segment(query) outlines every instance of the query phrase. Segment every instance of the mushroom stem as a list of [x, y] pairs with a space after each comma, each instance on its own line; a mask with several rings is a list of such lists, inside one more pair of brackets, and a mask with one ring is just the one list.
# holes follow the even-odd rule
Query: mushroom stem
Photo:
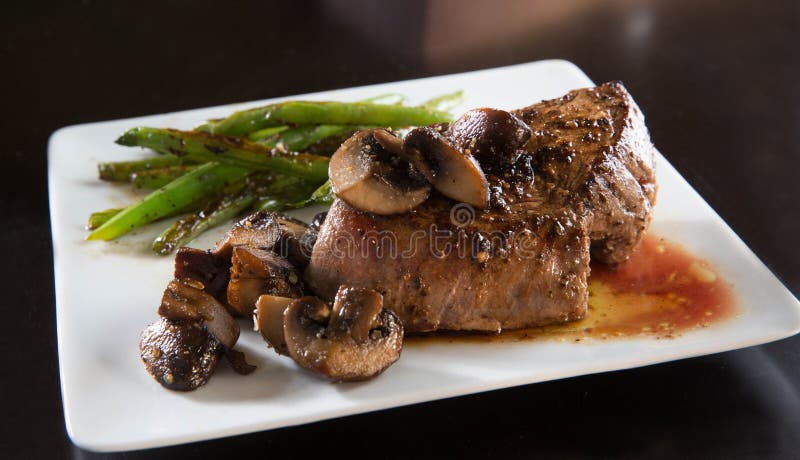
[[337, 293], [327, 329], [330, 334], [348, 334], [358, 343], [366, 343], [369, 339], [371, 330], [378, 327], [377, 317], [383, 307], [383, 298], [381, 294], [373, 290], [360, 289], [347, 286], [343, 286]]

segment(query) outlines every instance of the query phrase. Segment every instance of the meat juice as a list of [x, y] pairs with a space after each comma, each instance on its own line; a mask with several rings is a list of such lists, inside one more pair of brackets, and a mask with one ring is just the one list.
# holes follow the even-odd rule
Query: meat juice
[[539, 340], [580, 341], [587, 339], [604, 340], [648, 336], [658, 339], [670, 339], [690, 330], [707, 327], [736, 315], [737, 308], [731, 285], [721, 278], [713, 266], [666, 239], [650, 235], [642, 240], [630, 260], [616, 268], [592, 263], [589, 281], [589, 309], [584, 319], [564, 324], [503, 332], [499, 334], [437, 333], [407, 338], [410, 344], [428, 341], [502, 341]]

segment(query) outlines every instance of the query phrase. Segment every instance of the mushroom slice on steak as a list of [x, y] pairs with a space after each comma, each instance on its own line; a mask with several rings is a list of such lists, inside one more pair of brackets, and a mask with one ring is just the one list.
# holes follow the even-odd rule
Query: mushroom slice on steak
[[501, 167], [506, 166], [513, 162], [517, 149], [522, 148], [531, 136], [532, 130], [523, 121], [507, 111], [488, 108], [481, 108], [468, 111], [450, 126], [449, 137], [457, 148], [475, 157], [483, 167]]
[[172, 320], [162, 317], [156, 322], [150, 325], [142, 332], [139, 344], [141, 358], [148, 372], [163, 386], [169, 389], [179, 391], [191, 391], [205, 384], [214, 372], [224, 348], [203, 326], [201, 321], [181, 320]]
[[304, 268], [310, 258], [310, 254], [301, 240], [309, 226], [297, 219], [279, 213], [260, 211], [238, 221], [217, 244], [213, 251], [216, 256], [231, 259], [233, 248], [242, 246], [270, 251], [285, 257], [299, 269]]
[[398, 359], [402, 350], [403, 332], [402, 324], [392, 310], [383, 308], [382, 295], [373, 290], [342, 286], [338, 292], [332, 309], [317, 297], [304, 297], [291, 303], [284, 313], [284, 334], [289, 354], [301, 366], [321, 374], [335, 381], [349, 381], [364, 380], [379, 374]]
[[258, 298], [254, 312], [254, 324], [255, 330], [259, 332], [264, 340], [278, 353], [282, 355], [289, 355], [284, 334], [284, 314], [289, 305], [296, 300], [292, 298], [268, 295], [263, 295]]
[[[345, 141], [332, 157], [330, 162], [329, 173], [332, 190], [341, 199], [355, 208], [372, 213], [385, 215], [403, 213], [409, 211], [427, 199], [430, 192], [430, 185], [423, 174], [408, 161], [401, 157], [402, 149], [395, 150], [398, 144], [388, 140], [387, 136], [395, 137], [384, 130], [366, 130], [357, 133]], [[374, 132], [382, 132], [378, 136], [383, 142], [377, 140]], [[385, 146], [389, 146], [393, 151], [388, 150]]]
[[229, 349], [233, 347], [238, 339], [240, 332], [239, 325], [222, 304], [206, 292], [192, 280], [182, 280], [174, 279], [169, 284], [164, 292], [158, 312], [160, 316], [173, 320], [184, 320], [201, 322], [210, 333], [223, 345]]
[[298, 273], [292, 265], [285, 259], [271, 252], [247, 247], [235, 247], [233, 250], [231, 276], [227, 291], [228, 303], [239, 315], [251, 315], [259, 295], [266, 294], [294, 298], [303, 296], [302, 282]]
[[430, 166], [430, 174], [428, 179], [437, 190], [449, 198], [463, 202], [479, 208], [486, 208], [489, 200], [489, 185], [485, 176], [478, 163], [471, 155], [457, 149], [441, 134], [437, 130], [427, 127], [412, 129], [405, 137], [403, 144], [403, 150], [423, 157]]
[[411, 150], [404, 148], [404, 140], [384, 129], [375, 129], [372, 132], [375, 139], [385, 151], [406, 161], [426, 179], [431, 183], [433, 179], [433, 172], [430, 164], [426, 159], [419, 151]]
[[202, 289], [219, 300], [224, 301], [230, 274], [230, 257], [224, 258], [216, 255], [209, 251], [186, 247], [180, 247], [176, 254], [175, 259], [174, 278], [179, 279], [193, 280], [202, 284]]

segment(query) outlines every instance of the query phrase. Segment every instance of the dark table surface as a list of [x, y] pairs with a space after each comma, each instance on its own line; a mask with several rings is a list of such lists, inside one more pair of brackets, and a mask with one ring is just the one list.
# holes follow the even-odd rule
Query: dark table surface
[[[656, 146], [797, 296], [800, 289], [798, 194], [800, 190], [800, 56], [797, 35], [800, 25], [800, 3], [793, 1], [529, 1], [525, 2], [397, 1], [264, 2], [250, 5], [204, 2], [100, 2], [85, 0], [46, 3], [6, 1], [0, 5], [0, 95], [2, 124], [0, 142], [0, 242], [7, 261], [0, 266], [6, 318], [0, 339], [5, 364], [0, 388], [3, 402], [0, 456], [9, 458], [106, 457], [73, 447], [66, 434], [59, 391], [46, 174], [47, 136], [60, 126], [463, 71], [558, 57], [577, 63], [594, 81], [623, 80], [644, 111]], [[762, 346], [639, 369], [567, 379], [366, 414], [302, 426], [156, 450], [119, 454], [125, 458], [192, 456], [254, 455], [276, 457], [319, 456], [344, 450], [371, 457], [443, 456], [448, 457], [730, 457], [759, 458], [800, 457], [800, 337]]]

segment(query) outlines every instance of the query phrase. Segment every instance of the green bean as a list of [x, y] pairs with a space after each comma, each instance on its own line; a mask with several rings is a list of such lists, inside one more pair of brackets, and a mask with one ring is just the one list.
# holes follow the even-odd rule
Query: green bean
[[449, 112], [463, 102], [463, 91], [460, 90], [453, 93], [443, 95], [430, 99], [420, 105], [429, 110]]
[[255, 200], [255, 196], [252, 191], [247, 190], [243, 192], [228, 194], [211, 202], [200, 210], [179, 219], [157, 237], [152, 244], [152, 250], [161, 255], [166, 255], [189, 242], [206, 230], [224, 223], [233, 218], [252, 205]]
[[250, 172], [245, 168], [212, 162], [202, 165], [150, 194], [139, 202], [124, 209], [87, 236], [88, 240], [111, 240], [127, 233], [132, 230], [176, 212], [184, 210], [201, 198], [217, 193], [227, 185], [243, 178]]
[[274, 179], [257, 189], [258, 198], [253, 206], [255, 211], [265, 210], [278, 211], [292, 208], [291, 204], [312, 192], [315, 188], [316, 184], [289, 176], [285, 176]]
[[309, 147], [321, 141], [334, 136], [347, 136], [359, 130], [374, 128], [376, 126], [342, 125], [318, 125], [314, 126], [302, 126], [288, 129], [278, 136], [259, 143], [272, 147], [282, 144], [286, 150], [298, 152], [303, 151]]
[[191, 160], [180, 158], [174, 155], [163, 155], [140, 160], [112, 162], [104, 162], [98, 163], [98, 171], [100, 180], [123, 182], [127, 182], [131, 174], [139, 172], [185, 164], [194, 164]]
[[406, 97], [396, 93], [388, 93], [368, 98], [358, 101], [361, 102], [389, 105], [399, 105], [403, 103]]
[[153, 190], [164, 186], [175, 179], [196, 168], [196, 166], [190, 165], [180, 165], [163, 168], [136, 172], [131, 174], [129, 178], [130, 182], [135, 188], [144, 189], [149, 189]]
[[439, 122], [452, 121], [449, 113], [430, 110], [425, 108], [358, 102], [351, 103], [335, 102], [289, 101], [234, 113], [220, 122], [210, 122], [210, 132], [235, 136], [244, 135], [267, 127], [291, 124], [339, 124], [394, 126], [423, 125]]
[[141, 146], [202, 162], [214, 161], [257, 170], [265, 170], [302, 177], [314, 182], [321, 182], [327, 178], [328, 158], [316, 155], [297, 153], [284, 153], [249, 141], [244, 139], [201, 132], [184, 131], [167, 129], [141, 127], [130, 129], [117, 140], [118, 144], [129, 146]]
[[314, 191], [307, 199], [289, 204], [288, 207], [293, 208], [300, 208], [315, 205], [328, 205], [332, 204], [335, 198], [335, 195], [332, 190], [330, 180], [328, 180]]
[[[400, 105], [406, 99], [402, 95], [395, 93], [388, 93], [357, 101], [359, 102], [389, 105]], [[279, 132], [290, 127], [288, 126], [277, 126], [273, 128], [266, 128], [262, 130], [250, 133], [248, 137], [252, 140], [261, 140], [274, 134], [277, 132], [270, 132], [274, 129]], [[206, 122], [194, 128], [194, 131], [198, 131], [211, 132], [213, 124], [219, 124], [223, 119], [217, 118], [207, 120]]]
[[260, 141], [271, 138], [280, 133], [289, 129], [291, 127], [283, 125], [285, 126], [280, 126], [265, 128], [254, 132], [249, 134], [248, 138], [253, 141]]
[[[91, 213], [87, 221], [86, 230], [94, 230], [100, 227], [117, 214], [125, 210], [125, 208], [113, 208], [105, 210]], [[177, 209], [163, 217], [164, 218], [172, 217], [183, 212], [181, 209]], [[195, 203], [190, 204], [187, 209], [194, 207]], [[204, 198], [198, 201], [203, 202]]]
[[86, 227], [87, 230], [93, 230], [101, 226], [115, 215], [124, 210], [124, 208], [112, 208], [105, 210], [91, 213], [88, 219]]

